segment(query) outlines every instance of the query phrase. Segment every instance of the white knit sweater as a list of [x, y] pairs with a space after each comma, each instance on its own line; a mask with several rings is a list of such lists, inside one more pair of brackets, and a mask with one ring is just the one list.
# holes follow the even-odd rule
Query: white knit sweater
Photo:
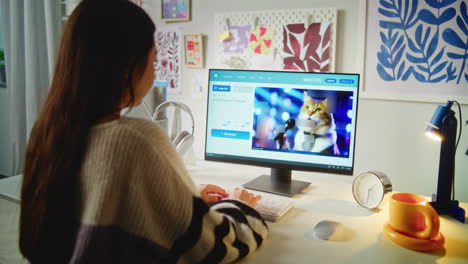
[[210, 205], [204, 202], [168, 137], [158, 125], [146, 120], [129, 118], [122, 118], [92, 128], [81, 173], [81, 195], [79, 203], [81, 207], [81, 220], [71, 263], [224, 263], [234, 261], [247, 255], [258, 248], [267, 235], [268, 227], [256, 211], [242, 202], [235, 200], [222, 200]]

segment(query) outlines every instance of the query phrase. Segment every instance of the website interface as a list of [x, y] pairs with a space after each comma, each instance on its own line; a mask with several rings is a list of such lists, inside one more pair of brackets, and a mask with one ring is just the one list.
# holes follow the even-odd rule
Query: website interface
[[249, 71], [239, 70], [210, 70], [209, 81], [206, 144], [205, 153], [207, 157], [227, 158], [231, 159], [266, 162], [351, 171], [353, 166], [359, 79], [358, 74], [335, 74], [292, 72]]

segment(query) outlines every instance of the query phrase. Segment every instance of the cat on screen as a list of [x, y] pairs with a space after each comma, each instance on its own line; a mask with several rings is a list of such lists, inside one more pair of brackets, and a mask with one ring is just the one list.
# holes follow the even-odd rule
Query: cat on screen
[[303, 103], [296, 121], [298, 130], [294, 140], [294, 150], [316, 152], [327, 154], [341, 154], [336, 143], [337, 137], [335, 122], [332, 114], [328, 112], [328, 107], [327, 98], [321, 100], [309, 96], [305, 90], [304, 92]]

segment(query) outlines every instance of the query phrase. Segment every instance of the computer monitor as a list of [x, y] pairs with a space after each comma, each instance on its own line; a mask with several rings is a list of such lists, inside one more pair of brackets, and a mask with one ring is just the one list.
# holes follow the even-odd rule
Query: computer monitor
[[356, 123], [358, 100], [359, 74], [354, 74], [277, 71], [230, 70], [210, 69], [207, 106], [205, 153], [205, 160], [271, 167], [271, 175], [263, 175], [243, 185], [246, 188], [289, 196], [295, 195], [311, 183], [291, 179], [291, 170], [316, 171], [349, 175], [353, 175]]

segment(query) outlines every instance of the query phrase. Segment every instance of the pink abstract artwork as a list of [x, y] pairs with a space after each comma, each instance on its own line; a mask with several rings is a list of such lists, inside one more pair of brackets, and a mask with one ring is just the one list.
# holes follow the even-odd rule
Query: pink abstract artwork
[[231, 34], [231, 38], [228, 40], [223, 42], [224, 52], [241, 53], [245, 52], [244, 51], [248, 46], [251, 27], [250, 25], [232, 25], [228, 27]]
[[330, 36], [331, 23], [312, 23], [306, 28], [304, 24], [290, 24], [283, 27], [283, 35], [284, 69], [291, 70], [295, 70], [309, 72], [328, 72], [330, 69], [330, 48], [331, 44], [330, 40]]
[[266, 55], [270, 54], [270, 48], [272, 43], [273, 35], [273, 30], [269, 28], [262, 26], [256, 26], [256, 27], [252, 32], [250, 35], [249, 44], [250, 49], [255, 53], [257, 54]]
[[180, 75], [180, 45], [181, 37], [179, 32], [157, 32], [156, 37], [156, 47], [158, 51], [157, 56], [155, 63], [156, 79], [159, 80], [163, 80], [167, 81], [167, 93], [179, 93]]

